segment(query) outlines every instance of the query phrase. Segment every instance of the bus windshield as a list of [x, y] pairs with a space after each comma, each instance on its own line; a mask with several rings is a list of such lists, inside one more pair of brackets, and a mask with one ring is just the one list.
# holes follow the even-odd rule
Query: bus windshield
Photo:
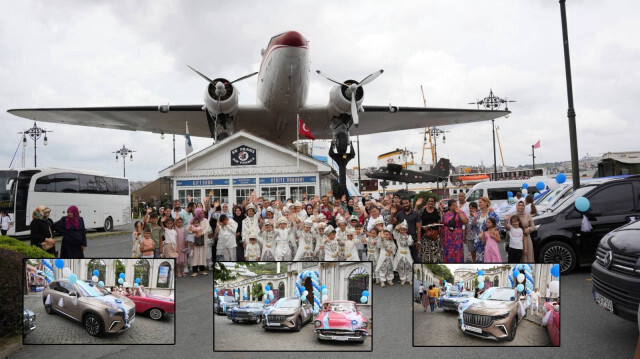
[[13, 170], [5, 170], [0, 172], [0, 209], [10, 211], [10, 213], [13, 213], [14, 205], [14, 199], [13, 192], [11, 192], [12, 188], [7, 189], [7, 184], [11, 178], [15, 178], [18, 176], [18, 172]]

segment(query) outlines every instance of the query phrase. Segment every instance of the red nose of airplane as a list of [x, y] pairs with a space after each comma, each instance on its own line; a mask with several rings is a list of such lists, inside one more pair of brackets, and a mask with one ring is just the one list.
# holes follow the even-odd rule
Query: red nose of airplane
[[303, 47], [308, 45], [308, 40], [297, 31], [290, 31], [284, 33], [280, 35], [277, 41], [278, 44], [283, 45], [294, 47]]

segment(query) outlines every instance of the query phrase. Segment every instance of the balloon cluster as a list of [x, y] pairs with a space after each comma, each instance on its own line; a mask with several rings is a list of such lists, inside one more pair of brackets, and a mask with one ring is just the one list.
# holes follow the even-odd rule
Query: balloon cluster
[[[510, 287], [515, 287], [520, 292], [526, 291], [526, 294], [532, 293], [534, 289], [533, 287], [534, 283], [533, 274], [533, 267], [529, 264], [517, 264], [509, 274], [508, 281]], [[530, 302], [530, 297], [527, 297], [527, 306]]]
[[365, 304], [366, 303], [368, 302], [370, 293], [369, 292], [368, 290], [364, 290], [360, 299], [361, 303]]
[[[308, 294], [308, 293], [302, 283], [306, 278], [310, 278], [312, 286], [313, 292], [313, 313], [316, 314], [318, 313], [320, 309], [321, 288], [319, 282], [319, 273], [316, 271], [312, 271], [308, 270], [299, 274], [295, 284], [298, 291], [294, 292], [296, 296], [301, 298], [304, 300]], [[305, 295], [305, 291], [307, 292]]]
[[478, 288], [482, 290], [483, 288], [484, 290], [484, 283], [485, 281], [484, 272], [483, 270], [479, 270], [478, 273], [478, 278], [477, 276], [478, 284]]

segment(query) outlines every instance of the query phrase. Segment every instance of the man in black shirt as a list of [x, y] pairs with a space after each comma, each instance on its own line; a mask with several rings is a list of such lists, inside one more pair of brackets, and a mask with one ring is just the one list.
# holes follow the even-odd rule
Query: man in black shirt
[[[408, 233], [412, 238], [415, 244], [419, 243], [421, 236], [422, 222], [419, 213], [413, 210], [412, 208], [410, 199], [403, 199], [402, 202], [403, 211], [397, 213], [397, 209], [393, 205], [391, 208], [391, 214], [389, 223], [393, 224], [394, 226], [406, 220], [408, 228]], [[418, 251], [415, 245], [410, 247], [410, 249], [412, 258], [415, 263], [419, 263]]]

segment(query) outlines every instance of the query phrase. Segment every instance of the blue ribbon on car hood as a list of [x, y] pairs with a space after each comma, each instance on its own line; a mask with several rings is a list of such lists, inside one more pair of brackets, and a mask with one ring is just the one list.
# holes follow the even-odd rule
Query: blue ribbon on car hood
[[264, 311], [265, 320], [268, 327], [270, 325], [269, 322], [268, 316], [271, 311], [272, 311], [273, 307], [270, 306], [270, 307], [265, 308]]

